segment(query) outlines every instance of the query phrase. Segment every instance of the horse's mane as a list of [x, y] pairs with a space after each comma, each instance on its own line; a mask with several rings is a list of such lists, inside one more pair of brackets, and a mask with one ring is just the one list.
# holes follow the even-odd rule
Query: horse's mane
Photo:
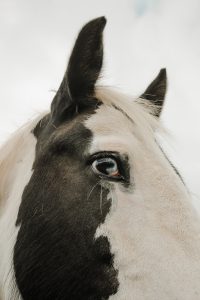
[[[150, 140], [154, 139], [155, 130], [159, 130], [161, 132], [165, 131], [162, 126], [160, 120], [155, 116], [155, 112], [159, 109], [158, 106], [154, 105], [149, 101], [138, 97], [134, 97], [120, 92], [116, 89], [105, 87], [98, 87], [96, 90], [96, 97], [106, 105], [115, 107], [123, 112], [135, 124], [140, 132], [140, 136], [142, 136], [146, 142], [150, 142]], [[123, 126], [123, 124], [120, 124], [120, 119], [118, 126]], [[112, 124], [115, 126], [117, 124]], [[116, 123], [116, 120], [113, 121]]]
[[13, 181], [13, 177], [15, 173], [15, 169], [22, 158], [23, 152], [27, 146], [28, 140], [27, 138], [31, 131], [41, 118], [43, 114], [35, 118], [30, 120], [25, 124], [13, 133], [7, 141], [1, 146], [0, 151], [0, 207], [0, 215], [1, 213], [1, 208], [4, 203], [4, 199], [7, 199], [10, 186], [10, 185]]

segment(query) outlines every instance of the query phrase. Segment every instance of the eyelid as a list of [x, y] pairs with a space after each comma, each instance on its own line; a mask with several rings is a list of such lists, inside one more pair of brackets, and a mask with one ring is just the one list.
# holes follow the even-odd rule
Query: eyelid
[[121, 155], [117, 152], [109, 151], [100, 151], [102, 152], [97, 152], [91, 155], [90, 156], [88, 159], [88, 163], [90, 164], [95, 160], [99, 158], [105, 158], [110, 157], [114, 159], [118, 162], [119, 161], [121, 161], [120, 156]]

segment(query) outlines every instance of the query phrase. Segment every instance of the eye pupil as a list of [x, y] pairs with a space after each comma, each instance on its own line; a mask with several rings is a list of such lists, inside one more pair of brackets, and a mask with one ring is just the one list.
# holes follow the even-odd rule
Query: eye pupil
[[102, 158], [95, 160], [92, 165], [94, 170], [96, 173], [112, 177], [116, 177], [119, 176], [118, 166], [116, 161], [114, 159], [110, 158]]
[[116, 167], [114, 163], [115, 162], [109, 161], [105, 161], [101, 162], [98, 162], [96, 165], [97, 168], [100, 172], [105, 173], [108, 175], [114, 171], [115, 171], [115, 167]]

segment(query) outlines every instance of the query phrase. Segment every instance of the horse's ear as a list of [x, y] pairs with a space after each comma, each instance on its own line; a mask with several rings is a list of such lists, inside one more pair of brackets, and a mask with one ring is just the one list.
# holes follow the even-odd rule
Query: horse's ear
[[52, 120], [60, 122], [69, 116], [87, 106], [94, 105], [94, 101], [90, 100], [94, 95], [95, 84], [100, 74], [103, 60], [103, 47], [102, 36], [103, 30], [106, 24], [106, 20], [105, 17], [100, 17], [89, 22], [82, 28], [78, 36], [71, 54], [66, 72], [62, 82], [53, 100], [51, 107]]
[[152, 104], [156, 106], [157, 107], [155, 115], [158, 117], [159, 117], [160, 113], [161, 113], [164, 101], [167, 88], [167, 78], [166, 69], [164, 68], [162, 69], [161, 69], [159, 73], [152, 83], [151, 83], [145, 91], [140, 97], [140, 98], [148, 100], [152, 102]]

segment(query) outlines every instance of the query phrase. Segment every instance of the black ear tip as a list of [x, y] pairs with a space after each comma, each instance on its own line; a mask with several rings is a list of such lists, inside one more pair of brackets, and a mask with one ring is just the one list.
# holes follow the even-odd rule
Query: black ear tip
[[107, 22], [107, 18], [106, 20], [105, 16], [101, 16], [103, 17], [100, 17], [94, 20], [98, 27], [99, 24], [99, 27], [103, 30]]
[[94, 28], [99, 28], [102, 32], [107, 22], [106, 18], [103, 16], [101, 17], [99, 17], [95, 19], [93, 19], [87, 23], [84, 27], [88, 27], [86, 28], [90, 27], [91, 29]]
[[105, 16], [102, 16], [98, 18], [95, 20], [100, 20], [98, 21], [104, 24], [106, 24], [107, 20]]
[[166, 68], [162, 68], [159, 73], [158, 76], [159, 78], [166, 79], [167, 77], [167, 73]]
[[100, 16], [102, 17], [99, 17], [95, 19], [91, 20], [91, 22], [93, 22], [97, 24], [102, 24], [104, 27], [106, 25], [107, 19], [106, 20], [105, 16]]

